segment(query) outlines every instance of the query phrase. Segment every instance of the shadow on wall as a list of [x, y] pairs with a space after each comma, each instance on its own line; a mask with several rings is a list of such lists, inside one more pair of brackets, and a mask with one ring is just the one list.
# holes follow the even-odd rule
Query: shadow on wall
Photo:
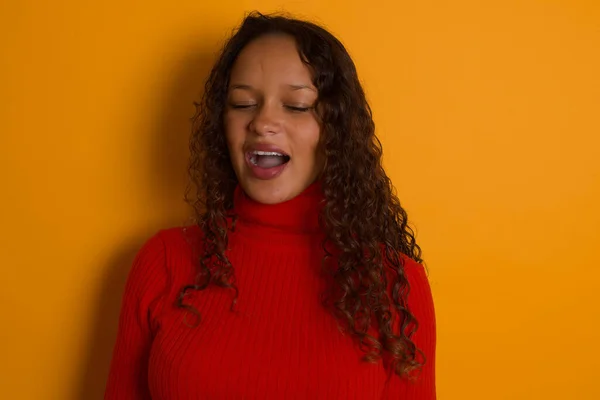
[[[149, 155], [148, 180], [152, 186], [151, 194], [153, 203], [158, 210], [160, 226], [164, 228], [181, 225], [187, 222], [180, 211], [188, 209], [184, 206], [183, 195], [187, 180], [188, 143], [190, 131], [190, 119], [195, 111], [193, 101], [200, 98], [205, 80], [215, 59], [214, 55], [205, 48], [187, 51], [188, 58], [181, 61], [179, 70], [174, 75], [163, 95], [155, 96], [161, 101], [157, 105], [159, 118], [155, 121], [153, 152]], [[98, 298], [91, 333], [87, 343], [87, 350], [75, 395], [75, 399], [88, 400], [102, 399], [109, 370], [113, 347], [117, 333], [121, 301], [129, 269], [137, 252], [148, 237], [147, 232], [136, 235], [134, 240], [117, 249], [106, 268]]]

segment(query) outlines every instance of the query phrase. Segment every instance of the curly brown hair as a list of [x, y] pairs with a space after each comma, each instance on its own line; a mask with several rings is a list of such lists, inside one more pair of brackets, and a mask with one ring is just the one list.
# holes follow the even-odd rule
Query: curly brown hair
[[[325, 267], [327, 259], [334, 259], [337, 266], [329, 271], [334, 286], [324, 297], [325, 303], [342, 324], [358, 341], [365, 352], [365, 360], [373, 362], [383, 357], [395, 373], [403, 377], [420, 368], [426, 360], [411, 338], [417, 328], [417, 321], [408, 308], [409, 283], [405, 274], [403, 260], [405, 255], [421, 263], [421, 251], [392, 185], [382, 166], [382, 147], [377, 137], [371, 111], [358, 78], [354, 63], [341, 42], [325, 29], [313, 23], [281, 15], [265, 15], [254, 12], [247, 15], [240, 27], [226, 43], [206, 82], [201, 102], [197, 103], [190, 146], [191, 156], [189, 169], [191, 185], [185, 197], [196, 213], [198, 224], [203, 232], [203, 242], [197, 281], [183, 288], [178, 299], [178, 305], [199, 315], [193, 307], [185, 303], [185, 296], [191, 290], [201, 290], [212, 284], [230, 288], [237, 292], [233, 267], [225, 255], [228, 241], [228, 231], [234, 227], [233, 194], [238, 182], [230, 161], [225, 135], [223, 116], [226, 103], [230, 72], [239, 53], [252, 40], [267, 34], [285, 34], [294, 38], [302, 60], [312, 72], [314, 85], [318, 90], [317, 110], [321, 129], [321, 148], [326, 160], [320, 179], [324, 197], [324, 206], [319, 220], [327, 238], [323, 243]], [[378, 338], [368, 333], [370, 327], [376, 327]]]

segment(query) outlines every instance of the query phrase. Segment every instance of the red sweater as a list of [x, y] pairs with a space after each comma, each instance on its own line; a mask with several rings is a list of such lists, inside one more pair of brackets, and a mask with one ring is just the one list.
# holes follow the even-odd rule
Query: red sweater
[[229, 235], [228, 257], [234, 267], [239, 295], [235, 310], [231, 312], [232, 290], [213, 286], [185, 297], [201, 314], [201, 323], [193, 328], [184, 322], [185, 311], [174, 304], [183, 286], [192, 283], [197, 272], [197, 251], [201, 233], [197, 227], [177, 228], [161, 231], [149, 240], [138, 253], [130, 273], [124, 294], [118, 332], [105, 399], [144, 399], [165, 400], [178, 399], [396, 399], [435, 400], [434, 360], [435, 342], [435, 326], [432, 296], [423, 266], [406, 258], [404, 267], [410, 283], [409, 307], [419, 322], [419, 328], [412, 339], [424, 352], [428, 360], [415, 383], [392, 375], [390, 380], [381, 362], [376, 364], [361, 361], [362, 353], [351, 336], [341, 334], [335, 317], [323, 307], [319, 295], [326, 287], [320, 271], [323, 254], [320, 243], [322, 236], [318, 227], [318, 208], [322, 195], [317, 186], [313, 185], [291, 201], [275, 205], [263, 205], [250, 200], [240, 189], [236, 191], [235, 210], [239, 217], [234, 232]]

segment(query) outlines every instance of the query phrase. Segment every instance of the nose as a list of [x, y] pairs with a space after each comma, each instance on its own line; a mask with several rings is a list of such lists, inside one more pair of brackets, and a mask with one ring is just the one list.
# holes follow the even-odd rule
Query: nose
[[262, 104], [258, 109], [253, 118], [250, 122], [249, 127], [250, 130], [260, 136], [266, 136], [280, 133], [282, 122], [274, 105]]

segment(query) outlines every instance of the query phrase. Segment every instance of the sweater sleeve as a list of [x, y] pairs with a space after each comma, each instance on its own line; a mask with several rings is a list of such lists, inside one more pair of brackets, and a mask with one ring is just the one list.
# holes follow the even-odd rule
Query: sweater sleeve
[[159, 301], [167, 286], [167, 277], [165, 265], [165, 248], [164, 243], [159, 233], [148, 240], [137, 253], [130, 271], [123, 296], [119, 320], [119, 326], [104, 398], [108, 400], [126, 399], [131, 400], [150, 400], [150, 396], [148, 384], [148, 362], [152, 339], [152, 315], [158, 306]]
[[425, 357], [425, 363], [414, 381], [410, 381], [393, 376], [389, 383], [387, 399], [426, 400], [436, 400], [435, 373], [436, 329], [434, 306], [430, 285], [423, 266], [410, 259], [405, 259], [405, 270], [410, 286], [408, 301], [409, 308], [418, 322], [418, 328], [412, 338], [417, 348], [421, 350]]

